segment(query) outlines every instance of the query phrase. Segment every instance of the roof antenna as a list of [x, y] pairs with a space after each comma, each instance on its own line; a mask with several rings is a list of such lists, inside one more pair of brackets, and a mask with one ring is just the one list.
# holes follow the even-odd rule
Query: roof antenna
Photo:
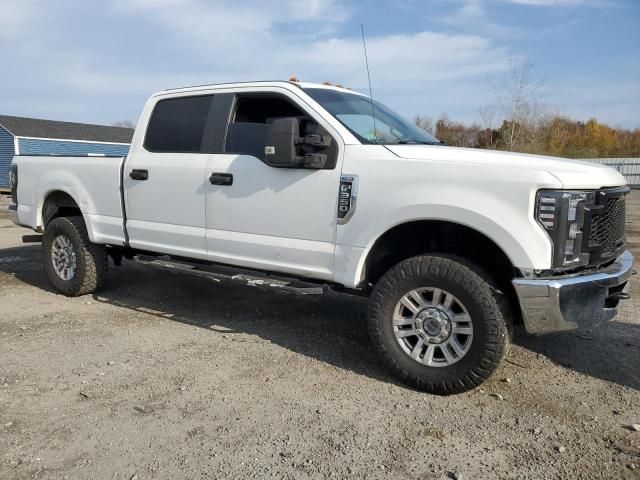
[[369, 88], [370, 95], [370, 99], [374, 129], [374, 133], [376, 144], [378, 140], [377, 135], [377, 130], [372, 92], [370, 72], [369, 67], [367, 53], [365, 36], [364, 27], [362, 23], [361, 25], [362, 39], [363, 43], [364, 53], [367, 72]]

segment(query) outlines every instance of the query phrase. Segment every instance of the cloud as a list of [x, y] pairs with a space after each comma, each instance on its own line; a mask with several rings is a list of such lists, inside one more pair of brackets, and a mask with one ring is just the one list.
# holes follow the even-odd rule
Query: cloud
[[458, 7], [454, 9], [440, 19], [443, 24], [455, 28], [468, 32], [482, 33], [494, 37], [506, 37], [513, 38], [519, 36], [521, 32], [517, 29], [500, 24], [495, 21], [496, 16], [489, 13], [489, 3], [485, 0], [463, 0]]
[[604, 0], [503, 0], [503, 1], [514, 4], [521, 5], [538, 6], [542, 6], [567, 7], [577, 6], [596, 5], [601, 5], [605, 4]]
[[[280, 78], [285, 79], [294, 74], [307, 81], [334, 81], [365, 91], [367, 83], [361, 39], [358, 34], [347, 38], [343, 33], [343, 24], [350, 19], [351, 10], [332, 0], [251, 1], [242, 3], [223, 0], [208, 2], [197, 0], [119, 0], [112, 3], [88, 2], [84, 9], [69, 1], [63, 6], [42, 4], [24, 16], [18, 30], [31, 32], [27, 37], [16, 33], [11, 48], [0, 47], [0, 52], [19, 74], [0, 77], [0, 91], [12, 93], [1, 102], [11, 113], [106, 122], [135, 117], [148, 94], [158, 90], [183, 85]], [[367, 39], [375, 95], [388, 103], [414, 108], [405, 98], [426, 95], [430, 89], [467, 88], [469, 81], [482, 84], [486, 75], [505, 69], [510, 52], [486, 38], [476, 35], [424, 31], [410, 34], [373, 35]]]
[[[0, 101], [2, 113], [104, 123], [126, 119], [135, 120], [147, 97], [155, 91], [187, 85], [267, 79], [286, 79], [293, 74], [306, 81], [334, 81], [364, 92], [368, 90], [361, 39], [356, 25], [360, 20], [353, 4], [346, 6], [337, 0], [249, 0], [241, 3], [228, 0], [166, 0], [60, 1], [21, 0], [11, 16], [0, 16], [0, 53], [7, 68], [0, 77]], [[455, 120], [475, 121], [478, 107], [490, 101], [486, 78], [507, 71], [509, 58], [519, 58], [507, 29], [493, 21], [492, 6], [519, 1], [542, 2], [551, 0], [468, 0], [457, 2], [458, 8], [449, 12], [445, 31], [437, 19], [412, 31], [369, 35], [367, 40], [374, 96], [407, 116], [426, 114], [435, 117], [446, 111]], [[606, 106], [602, 102], [592, 114], [598, 116]], [[408, 10], [413, 0], [403, 0]], [[576, 98], [576, 103], [589, 103]]]
[[30, 17], [33, 15], [34, 5], [32, 1], [26, 0], [12, 3], [10, 9], [9, 8], [7, 0], [3, 0], [0, 4], [0, 11], [4, 12], [0, 16], [0, 39], [5, 38], [9, 38], [19, 33], [21, 28], [26, 25]]

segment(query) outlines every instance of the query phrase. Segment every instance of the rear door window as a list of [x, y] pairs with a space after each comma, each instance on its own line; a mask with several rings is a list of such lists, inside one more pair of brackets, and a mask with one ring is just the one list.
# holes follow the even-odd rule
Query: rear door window
[[150, 119], [145, 136], [144, 147], [149, 151], [159, 153], [204, 153], [203, 136], [212, 105], [213, 95], [196, 96], [173, 98], [159, 101], [156, 105]]

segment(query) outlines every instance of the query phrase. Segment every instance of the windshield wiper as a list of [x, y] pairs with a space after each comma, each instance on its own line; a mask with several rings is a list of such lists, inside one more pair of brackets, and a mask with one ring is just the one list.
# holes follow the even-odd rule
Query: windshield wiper
[[432, 145], [444, 145], [444, 142], [434, 142], [415, 140], [410, 140], [402, 139], [404, 140], [399, 140], [395, 143], [400, 144], [413, 144]]

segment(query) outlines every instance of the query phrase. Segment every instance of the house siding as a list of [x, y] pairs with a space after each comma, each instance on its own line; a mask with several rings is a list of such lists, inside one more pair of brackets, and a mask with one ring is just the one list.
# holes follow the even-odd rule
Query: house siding
[[5, 189], [9, 188], [9, 172], [12, 159], [14, 155], [14, 136], [1, 126], [0, 127], [0, 188]]
[[41, 139], [25, 138], [18, 138], [20, 155], [76, 155], [99, 154], [119, 156], [124, 156], [128, 154], [130, 145], [118, 144], [112, 144], [87, 142]]

